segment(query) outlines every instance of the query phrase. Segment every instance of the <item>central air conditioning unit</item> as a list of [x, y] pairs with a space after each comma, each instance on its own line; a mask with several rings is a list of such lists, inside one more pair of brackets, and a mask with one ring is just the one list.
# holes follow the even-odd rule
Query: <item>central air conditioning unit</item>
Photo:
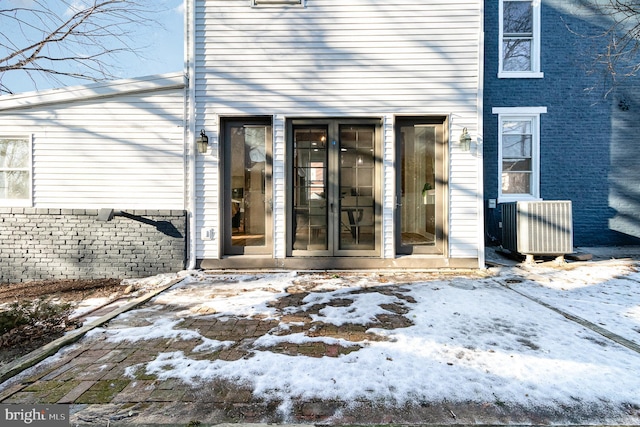
[[573, 252], [572, 201], [521, 201], [502, 204], [502, 245], [504, 249], [528, 256], [526, 260], [531, 261], [533, 256], [538, 255], [562, 256]]

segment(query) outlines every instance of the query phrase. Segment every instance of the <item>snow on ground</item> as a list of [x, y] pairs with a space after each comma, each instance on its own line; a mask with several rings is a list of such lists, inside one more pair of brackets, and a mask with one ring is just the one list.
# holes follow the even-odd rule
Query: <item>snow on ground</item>
[[[640, 405], [640, 354], [619, 345], [506, 288], [505, 284], [578, 315], [637, 342], [640, 335], [640, 272], [632, 265], [606, 262], [572, 267], [510, 267], [490, 277], [457, 276], [403, 283], [396, 294], [357, 291], [388, 284], [383, 275], [367, 274], [351, 278], [303, 276], [296, 273], [241, 275], [193, 275], [155, 299], [151, 307], [126, 313], [120, 319], [144, 319], [144, 324], [137, 323], [106, 330], [110, 340], [136, 340], [151, 336], [185, 339], [197, 337], [198, 331], [174, 330], [179, 319], [207, 312], [220, 319], [257, 316], [279, 320], [281, 325], [253, 342], [252, 357], [232, 361], [195, 359], [181, 351], [162, 353], [155, 360], [139, 366], [160, 379], [176, 378], [191, 384], [198, 384], [212, 378], [221, 378], [251, 386], [257, 396], [282, 402], [282, 412], [288, 411], [294, 399], [334, 399], [351, 403], [364, 399], [391, 404], [434, 402], [499, 402], [527, 407], [555, 407], [559, 405], [618, 406], [626, 404]], [[387, 304], [400, 304], [407, 309], [405, 317], [413, 322], [412, 326], [389, 330], [369, 329], [386, 340], [358, 342], [362, 349], [336, 357], [293, 356], [269, 351], [265, 347], [285, 341], [295, 343], [319, 341], [346, 346], [355, 344], [342, 338], [311, 337], [301, 333], [281, 334], [293, 325], [282, 321], [284, 316], [317, 304], [346, 299], [354, 302], [342, 306], [328, 306], [314, 316], [314, 320], [330, 324], [366, 324], [377, 315], [386, 313]], [[306, 281], [307, 295], [298, 307], [277, 308], [270, 304], [288, 295], [287, 290], [301, 287], [300, 281]], [[213, 341], [201, 336], [203, 352], [233, 344]], [[158, 307], [172, 305], [176, 319], [167, 319]]]
[[73, 311], [70, 317], [73, 318], [79, 318], [83, 316], [97, 308], [105, 305], [111, 302], [112, 298], [108, 297], [98, 297], [94, 298], [88, 298], [81, 301], [73, 307]]
[[598, 263], [598, 268], [585, 266], [563, 270], [536, 267], [528, 270], [530, 279], [511, 286], [519, 291], [543, 301], [569, 313], [583, 318], [640, 345], [640, 273], [637, 268], [614, 261]]

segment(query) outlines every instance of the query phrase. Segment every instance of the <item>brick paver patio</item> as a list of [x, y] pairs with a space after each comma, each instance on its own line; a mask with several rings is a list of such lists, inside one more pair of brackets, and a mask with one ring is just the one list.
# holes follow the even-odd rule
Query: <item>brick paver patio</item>
[[[124, 340], [110, 341], [106, 332], [91, 334], [62, 353], [55, 361], [44, 364], [19, 382], [0, 392], [0, 403], [43, 403], [109, 405], [111, 413], [124, 413], [148, 409], [153, 406], [167, 408], [179, 403], [194, 404], [216, 414], [216, 420], [222, 422], [281, 421], [274, 412], [279, 402], [265, 402], [252, 396], [251, 388], [221, 380], [208, 381], [206, 385], [190, 385], [174, 379], [160, 381], [156, 375], [146, 373], [143, 364], [152, 361], [161, 353], [182, 351], [191, 358], [230, 361], [251, 357], [252, 347], [248, 344], [277, 327], [280, 321], [272, 319], [237, 317], [214, 318], [207, 311], [184, 318], [176, 325], [175, 330], [197, 330], [199, 335], [214, 340], [234, 342], [228, 347], [213, 351], [193, 351], [203, 341], [199, 338], [187, 339], [180, 337], [168, 339], [151, 339], [135, 342]], [[321, 357], [336, 357], [358, 350], [364, 340], [382, 340], [380, 336], [366, 332], [371, 328], [395, 329], [411, 325], [411, 321], [402, 315], [408, 310], [401, 304], [384, 306], [392, 314], [381, 316], [369, 325], [347, 324], [339, 326], [313, 321], [311, 315], [319, 311], [328, 304], [321, 304], [293, 313], [291, 307], [302, 305], [302, 301], [308, 293], [298, 292], [281, 298], [271, 305], [279, 309], [290, 308], [281, 320], [293, 325], [284, 334], [304, 333], [308, 336], [340, 338], [353, 343], [349, 345], [328, 344], [323, 342], [308, 342], [300, 344], [286, 342], [260, 349], [294, 356]], [[294, 411], [300, 421], [320, 420], [333, 415], [340, 402], [298, 402]], [[403, 294], [403, 288], [396, 286], [387, 286], [357, 292], [378, 292], [392, 294], [410, 303], [411, 299]], [[104, 327], [107, 331], [132, 326], [132, 322], [116, 318]], [[154, 316], [175, 316], [175, 307], [163, 306], [154, 312]], [[330, 304], [336, 306], [347, 305], [351, 302], [347, 299], [335, 299]], [[137, 326], [150, 324], [142, 318], [134, 318], [133, 323]], [[152, 301], [140, 309], [155, 306]]]

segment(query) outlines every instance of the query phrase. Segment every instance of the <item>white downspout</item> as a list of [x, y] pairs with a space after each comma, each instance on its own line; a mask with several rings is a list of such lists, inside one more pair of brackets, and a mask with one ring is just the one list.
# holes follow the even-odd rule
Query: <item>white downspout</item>
[[481, 270], [485, 268], [486, 249], [485, 246], [485, 226], [484, 203], [484, 104], [483, 102], [484, 88], [484, 2], [480, 2], [479, 56], [478, 93], [478, 98], [477, 103], [478, 109], [478, 134], [476, 140], [476, 156], [478, 160], [478, 178], [479, 188], [477, 192], [478, 201], [477, 202], [479, 216], [478, 219], [479, 223], [478, 242], [479, 246], [478, 259], [478, 266]]
[[185, 102], [185, 118], [186, 122], [185, 133], [185, 139], [187, 158], [186, 193], [187, 200], [186, 201], [188, 216], [188, 257], [187, 270], [195, 270], [197, 261], [196, 256], [196, 246], [197, 242], [196, 229], [196, 224], [197, 220], [196, 213], [197, 206], [196, 199], [196, 183], [197, 179], [196, 166], [195, 127], [195, 35], [195, 0], [185, 0], [185, 17], [184, 21], [185, 31], [185, 71], [187, 78], [187, 98]]

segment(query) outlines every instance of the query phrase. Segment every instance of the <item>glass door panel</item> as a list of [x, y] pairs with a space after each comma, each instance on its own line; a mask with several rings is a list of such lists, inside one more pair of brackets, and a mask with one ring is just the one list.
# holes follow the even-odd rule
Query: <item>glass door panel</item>
[[293, 250], [303, 250], [326, 251], [328, 247], [327, 174], [327, 128], [297, 128], [294, 132], [293, 187]]
[[433, 124], [406, 120], [398, 120], [397, 134], [399, 139], [398, 148], [399, 159], [398, 200], [399, 211], [397, 219], [398, 223], [397, 253], [441, 253], [443, 242], [443, 227], [444, 215], [443, 206], [444, 164], [442, 160], [443, 152], [443, 122]]
[[340, 220], [339, 249], [346, 250], [375, 250], [375, 199], [374, 195], [375, 185], [375, 148], [374, 129], [370, 127], [364, 127], [342, 126], [340, 133], [339, 169], [340, 187]]
[[225, 125], [225, 204], [225, 254], [269, 253], [271, 249], [271, 227], [270, 223], [271, 213], [271, 125], [234, 122]]

